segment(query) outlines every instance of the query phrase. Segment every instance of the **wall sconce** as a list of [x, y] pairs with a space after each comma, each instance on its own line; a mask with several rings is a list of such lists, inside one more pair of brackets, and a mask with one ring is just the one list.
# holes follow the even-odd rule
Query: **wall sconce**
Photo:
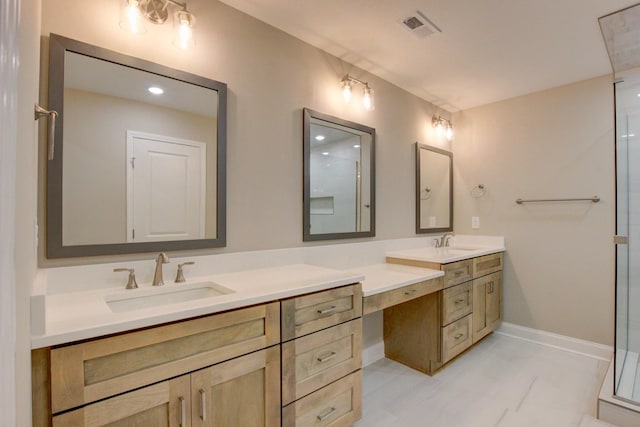
[[451, 121], [440, 116], [433, 116], [432, 120], [432, 124], [434, 128], [436, 128], [438, 135], [444, 134], [447, 140], [450, 141], [453, 139], [453, 127]]
[[177, 47], [184, 49], [191, 47], [195, 44], [194, 33], [195, 24], [196, 20], [194, 15], [188, 11], [186, 3], [181, 3], [174, 0], [121, 0], [120, 15], [120, 27], [135, 34], [142, 34], [146, 33], [146, 21], [156, 24], [162, 24], [167, 21], [169, 14], [169, 5], [180, 9], [174, 14], [173, 25], [173, 44]]
[[342, 78], [341, 83], [343, 98], [347, 104], [351, 98], [352, 88], [358, 84], [363, 85], [363, 106], [367, 111], [371, 111], [375, 108], [374, 101], [374, 95], [373, 90], [368, 84], [368, 83], [355, 78], [347, 74]]

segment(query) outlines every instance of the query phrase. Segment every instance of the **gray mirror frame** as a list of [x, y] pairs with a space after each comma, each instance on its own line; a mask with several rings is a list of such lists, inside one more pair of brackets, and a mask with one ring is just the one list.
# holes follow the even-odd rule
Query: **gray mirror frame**
[[[453, 200], [453, 155], [451, 152], [424, 144], [415, 143], [416, 148], [415, 152], [416, 160], [415, 203], [416, 233], [421, 234], [443, 232], [453, 232], [453, 217], [454, 213]], [[421, 173], [420, 154], [420, 150], [427, 150], [441, 154], [449, 157], [450, 172], [449, 177], [450, 194], [449, 201], [449, 226], [445, 227], [421, 228], [420, 220], [421, 216], [420, 207], [420, 179]]]
[[[46, 186], [46, 258], [63, 258], [181, 250], [226, 247], [226, 144], [227, 84], [119, 53], [51, 33], [49, 49], [49, 87], [48, 94], [49, 108], [59, 113], [55, 130], [55, 139], [56, 143], [54, 159], [47, 161], [46, 170], [47, 181]], [[63, 145], [64, 101], [64, 78], [65, 54], [68, 50], [69, 51], [171, 78], [217, 91], [219, 99], [217, 138], [217, 197], [216, 238], [210, 239], [89, 245], [63, 245], [62, 214], [62, 190], [64, 143]]]
[[[304, 107], [303, 112], [303, 229], [303, 241], [316, 241], [371, 237], [375, 237], [375, 139], [376, 133], [374, 128], [369, 127], [312, 110]], [[371, 134], [371, 174], [370, 181], [371, 226], [369, 231], [337, 233], [311, 234], [310, 229], [311, 225], [310, 190], [311, 121], [314, 118], [367, 133]]]

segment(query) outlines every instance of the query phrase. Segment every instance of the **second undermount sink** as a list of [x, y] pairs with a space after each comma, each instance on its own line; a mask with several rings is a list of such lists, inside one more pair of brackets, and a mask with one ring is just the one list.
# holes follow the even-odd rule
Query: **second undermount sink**
[[104, 299], [107, 305], [112, 312], [127, 312], [147, 308], [163, 306], [183, 302], [225, 295], [235, 292], [230, 289], [213, 282], [202, 282], [183, 284], [175, 284], [159, 287], [130, 290], [120, 292], [106, 295]]

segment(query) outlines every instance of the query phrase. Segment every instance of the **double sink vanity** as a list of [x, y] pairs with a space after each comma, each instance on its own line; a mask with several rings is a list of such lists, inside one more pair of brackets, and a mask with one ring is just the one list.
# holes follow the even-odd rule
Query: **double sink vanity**
[[223, 420], [230, 425], [302, 426], [311, 425], [351, 425], [361, 418], [363, 315], [383, 310], [385, 356], [430, 374], [500, 325], [502, 252], [505, 248], [500, 237], [487, 246], [428, 248], [386, 251], [386, 262], [340, 270], [307, 264], [296, 264], [204, 276], [157, 287], [142, 284], [139, 289], [109, 288], [44, 295], [43, 333], [32, 337], [33, 357], [34, 425], [72, 426], [113, 425], [168, 425], [183, 426], [220, 425]]

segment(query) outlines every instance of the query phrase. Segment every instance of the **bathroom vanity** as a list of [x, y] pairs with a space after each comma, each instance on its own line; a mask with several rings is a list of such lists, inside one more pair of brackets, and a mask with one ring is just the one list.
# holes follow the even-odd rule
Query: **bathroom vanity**
[[[208, 278], [234, 292], [190, 301], [109, 314], [103, 297], [113, 291], [87, 292], [48, 301], [48, 334], [33, 339], [33, 418], [35, 426], [159, 425], [178, 426], [243, 425], [285, 426], [308, 425], [312, 419], [348, 427], [361, 417], [361, 373], [362, 311], [361, 276], [308, 265], [295, 265], [215, 276]], [[75, 328], [65, 321], [63, 312], [75, 310], [73, 300], [80, 305], [93, 306], [94, 310], [76, 312]], [[181, 320], [161, 323], [172, 316], [185, 317]], [[192, 317], [203, 309], [211, 313]], [[101, 333], [107, 329], [112, 329], [112, 334]], [[140, 327], [148, 323], [155, 326]]]

